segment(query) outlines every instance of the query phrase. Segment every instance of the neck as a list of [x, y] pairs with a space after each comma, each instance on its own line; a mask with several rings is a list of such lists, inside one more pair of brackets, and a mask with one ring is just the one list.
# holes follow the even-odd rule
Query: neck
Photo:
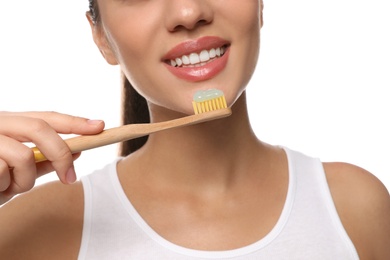
[[[126, 159], [130, 162], [135, 163], [140, 162], [136, 165], [142, 165], [143, 177], [145, 172], [150, 173], [155, 177], [160, 177], [160, 182], [175, 183], [179, 186], [185, 184], [191, 187], [202, 187], [203, 191], [210, 185], [214, 191], [217, 183], [221, 188], [225, 188], [233, 183], [237, 183], [237, 178], [243, 177], [243, 173], [249, 173], [258, 168], [254, 164], [259, 162], [259, 155], [262, 159], [261, 153], [265, 154], [266, 146], [259, 142], [251, 129], [246, 107], [245, 92], [237, 101], [232, 109], [232, 115], [226, 118], [191, 126], [161, 132], [151, 135], [144, 147]], [[133, 167], [128, 163], [128, 167]]]

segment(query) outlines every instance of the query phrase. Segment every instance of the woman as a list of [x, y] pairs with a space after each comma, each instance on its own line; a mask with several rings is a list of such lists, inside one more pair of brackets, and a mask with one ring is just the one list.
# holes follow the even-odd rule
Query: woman
[[[252, 130], [248, 119], [245, 95], [245, 88], [253, 73], [258, 55], [262, 22], [262, 1], [211, 0], [107, 1], [90, 1], [91, 9], [87, 16], [91, 26], [95, 42], [108, 64], [119, 64], [125, 77], [124, 123], [164, 121], [192, 114], [191, 100], [195, 90], [217, 88], [223, 91], [233, 114], [228, 118], [151, 135], [148, 139], [124, 144], [122, 148], [124, 157], [72, 185], [53, 183], [39, 187], [8, 202], [0, 209], [0, 250], [5, 259], [51, 259], [106, 259], [208, 259], [358, 259], [387, 259], [390, 255], [387, 245], [390, 239], [390, 205], [388, 192], [380, 182], [368, 172], [355, 166], [341, 163], [324, 163], [286, 148], [271, 146], [257, 139]], [[78, 155], [72, 156], [57, 133], [95, 134], [101, 132], [105, 123], [54, 113], [1, 113], [0, 142], [9, 149], [0, 148], [0, 187], [3, 202], [15, 195], [31, 189], [37, 176], [55, 170], [63, 183], [74, 183], [76, 178], [72, 162]], [[221, 49], [223, 54], [202, 63], [182, 66], [183, 57], [211, 49]], [[32, 140], [51, 161], [35, 166], [31, 152], [19, 142]], [[137, 95], [133, 87], [144, 99]]]

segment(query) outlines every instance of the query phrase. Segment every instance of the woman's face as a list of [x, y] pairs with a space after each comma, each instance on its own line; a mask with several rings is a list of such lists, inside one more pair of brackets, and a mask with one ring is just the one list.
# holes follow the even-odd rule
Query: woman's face
[[111, 64], [119, 64], [122, 70], [138, 92], [148, 100], [150, 106], [161, 107], [187, 114], [192, 114], [192, 96], [196, 91], [212, 88], [223, 90], [229, 106], [233, 104], [242, 93], [254, 70], [258, 57], [261, 20], [260, 0], [117, 0], [98, 0], [101, 22], [94, 30], [94, 39], [107, 61]]

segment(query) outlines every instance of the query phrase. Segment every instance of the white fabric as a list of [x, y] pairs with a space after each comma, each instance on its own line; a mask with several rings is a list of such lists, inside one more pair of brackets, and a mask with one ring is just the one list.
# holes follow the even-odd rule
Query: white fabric
[[237, 249], [225, 251], [202, 251], [185, 248], [171, 243], [152, 230], [135, 209], [126, 196], [117, 177], [116, 166], [117, 160], [103, 169], [82, 178], [85, 198], [85, 205], [84, 224], [79, 259], [170, 259], [184, 260], [199, 259], [290, 259], [316, 259], [339, 260], [358, 259], [356, 250], [342, 225], [334, 205], [326, 180], [322, 164], [319, 160], [285, 148], [289, 164], [289, 180], [288, 193], [282, 213], [277, 223], [270, 233], [260, 240], [250, 245]]

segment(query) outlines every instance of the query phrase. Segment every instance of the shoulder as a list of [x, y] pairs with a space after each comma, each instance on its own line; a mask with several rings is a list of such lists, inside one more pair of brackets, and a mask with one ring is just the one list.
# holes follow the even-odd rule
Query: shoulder
[[390, 198], [389, 193], [384, 185], [373, 175], [367, 171], [357, 166], [345, 163], [323, 163], [329, 186], [337, 211], [346, 230], [356, 247], [361, 259], [390, 259], [390, 223]]
[[18, 259], [45, 259], [55, 254], [64, 257], [64, 259], [76, 259], [81, 241], [81, 237], [83, 222], [83, 191], [82, 184], [78, 182], [72, 185], [65, 185], [59, 182], [52, 182], [35, 188], [29, 192], [18, 196], [0, 208], [0, 222], [2, 227], [0, 230], [0, 250], [3, 256], [9, 255]]

